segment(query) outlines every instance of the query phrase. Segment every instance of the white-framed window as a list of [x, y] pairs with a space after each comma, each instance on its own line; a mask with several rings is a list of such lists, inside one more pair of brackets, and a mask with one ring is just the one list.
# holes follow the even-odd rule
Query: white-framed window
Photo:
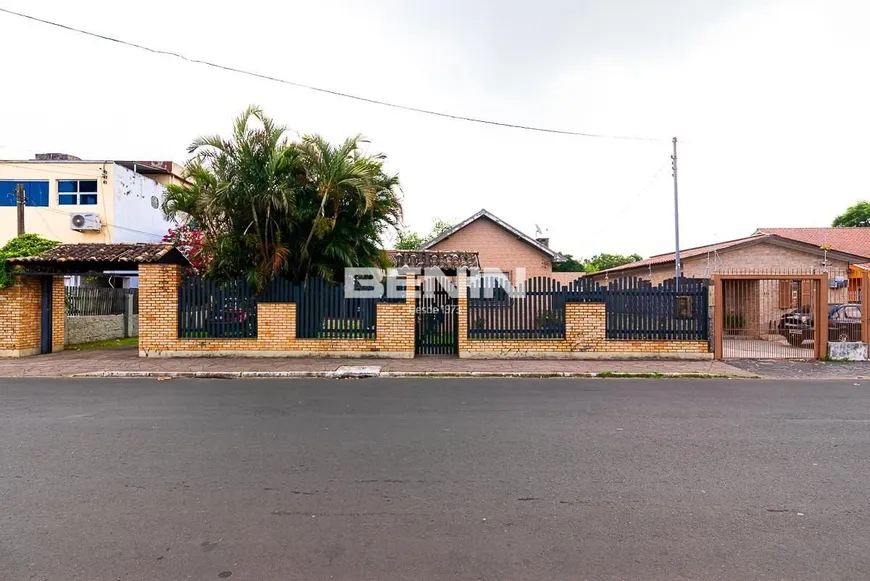
[[98, 180], [58, 180], [57, 184], [58, 188], [58, 205], [97, 205], [98, 195]]

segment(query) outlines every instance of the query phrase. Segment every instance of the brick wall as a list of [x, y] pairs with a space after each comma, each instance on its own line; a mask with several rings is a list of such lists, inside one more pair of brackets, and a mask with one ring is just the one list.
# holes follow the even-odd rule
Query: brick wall
[[[17, 357], [40, 354], [41, 350], [42, 316], [42, 279], [38, 277], [18, 277], [11, 286], [0, 290], [0, 357]], [[55, 277], [53, 282], [52, 351], [59, 351], [63, 349], [64, 339], [64, 293], [62, 277]]]
[[525, 277], [549, 276], [553, 270], [550, 258], [534, 247], [518, 238], [488, 218], [480, 218], [433, 246], [430, 250], [478, 252], [481, 268], [497, 268], [511, 275], [511, 280], [516, 280], [513, 275], [518, 267], [525, 268]]
[[64, 278], [60, 276], [53, 277], [52, 294], [52, 352], [63, 351], [65, 343], [65, 293]]
[[459, 295], [458, 307], [459, 329], [459, 353], [461, 358], [629, 358], [675, 358], [710, 359], [708, 341], [639, 341], [607, 340], [606, 332], [605, 307], [603, 303], [567, 303], [566, 308], [566, 330], [564, 339], [540, 340], [521, 339], [489, 340], [469, 339], [467, 335], [467, 296], [465, 290], [468, 280], [462, 274], [458, 277]]
[[405, 304], [377, 304], [377, 336], [372, 339], [296, 339], [296, 305], [291, 303], [259, 303], [258, 308], [258, 337], [249, 339], [178, 339], [177, 308], [177, 295], [180, 282], [180, 268], [175, 265], [141, 265], [139, 269], [139, 356], [150, 357], [229, 355], [275, 356], [326, 356], [411, 358], [414, 354], [414, 276], [408, 276]]

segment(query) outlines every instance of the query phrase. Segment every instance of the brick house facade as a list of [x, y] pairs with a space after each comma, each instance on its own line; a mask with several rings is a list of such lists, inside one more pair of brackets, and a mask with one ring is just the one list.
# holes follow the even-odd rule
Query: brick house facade
[[496, 268], [507, 274], [513, 282], [517, 280], [516, 273], [518, 268], [525, 269], [525, 278], [551, 275], [553, 271], [552, 264], [565, 261], [562, 256], [548, 247], [548, 238], [533, 239], [484, 209], [445, 232], [423, 246], [421, 250], [477, 252], [481, 268]]
[[[868, 262], [864, 256], [760, 231], [749, 237], [681, 251], [681, 273], [686, 278], [710, 278], [716, 274], [732, 274], [749, 273], [806, 274], [827, 272], [831, 278], [838, 277], [848, 279], [850, 270], [854, 265]], [[811, 283], [785, 280], [756, 280], [729, 287], [734, 296], [725, 296], [729, 312], [725, 315], [740, 321], [744, 331], [753, 335], [764, 336], [779, 320], [784, 313], [811, 302]], [[597, 281], [602, 282], [625, 277], [638, 277], [658, 284], [675, 276], [675, 259], [672, 253], [653, 257], [590, 275]], [[850, 301], [849, 287], [829, 288], [824, 299], [829, 304], [838, 304]], [[714, 308], [715, 299], [711, 286], [709, 305]]]

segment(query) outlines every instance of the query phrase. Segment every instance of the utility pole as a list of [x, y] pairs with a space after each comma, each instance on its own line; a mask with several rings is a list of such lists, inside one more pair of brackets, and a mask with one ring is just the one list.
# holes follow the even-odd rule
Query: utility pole
[[25, 190], [23, 184], [18, 183], [15, 190], [16, 194], [17, 218], [17, 232], [19, 236], [25, 233]]
[[674, 186], [674, 218], [675, 240], [675, 272], [677, 289], [679, 289], [679, 283], [681, 275], [680, 245], [679, 230], [679, 214], [678, 191], [677, 154], [677, 137], [673, 137], [673, 153], [671, 157], [672, 161], [672, 171]]

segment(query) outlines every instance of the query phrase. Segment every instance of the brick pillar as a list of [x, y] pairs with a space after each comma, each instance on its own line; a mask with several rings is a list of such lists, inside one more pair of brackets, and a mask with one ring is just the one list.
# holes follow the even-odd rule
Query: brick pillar
[[37, 277], [16, 277], [12, 285], [0, 290], [0, 357], [19, 357], [39, 354], [41, 350], [41, 279]]
[[414, 357], [416, 331], [415, 327], [416, 323], [416, 310], [417, 306], [416, 299], [417, 284], [420, 282], [412, 272], [406, 275], [406, 289], [404, 310], [404, 314], [406, 318], [405, 323], [401, 325], [403, 331], [401, 341], [400, 351], [410, 351], [411, 357]]
[[65, 285], [63, 276], [54, 276], [52, 283], [52, 352], [58, 352], [63, 350], [65, 345]]
[[468, 293], [467, 291], [468, 285], [467, 274], [464, 270], [460, 269], [457, 278], [457, 284], [456, 284], [458, 296], [457, 304], [458, 318], [457, 324], [458, 342], [458, 353], [461, 358], [468, 342], [468, 325], [467, 302]]
[[141, 357], [170, 348], [172, 343], [178, 339], [178, 290], [181, 280], [181, 267], [176, 265], [144, 264], [139, 266], [139, 353]]

